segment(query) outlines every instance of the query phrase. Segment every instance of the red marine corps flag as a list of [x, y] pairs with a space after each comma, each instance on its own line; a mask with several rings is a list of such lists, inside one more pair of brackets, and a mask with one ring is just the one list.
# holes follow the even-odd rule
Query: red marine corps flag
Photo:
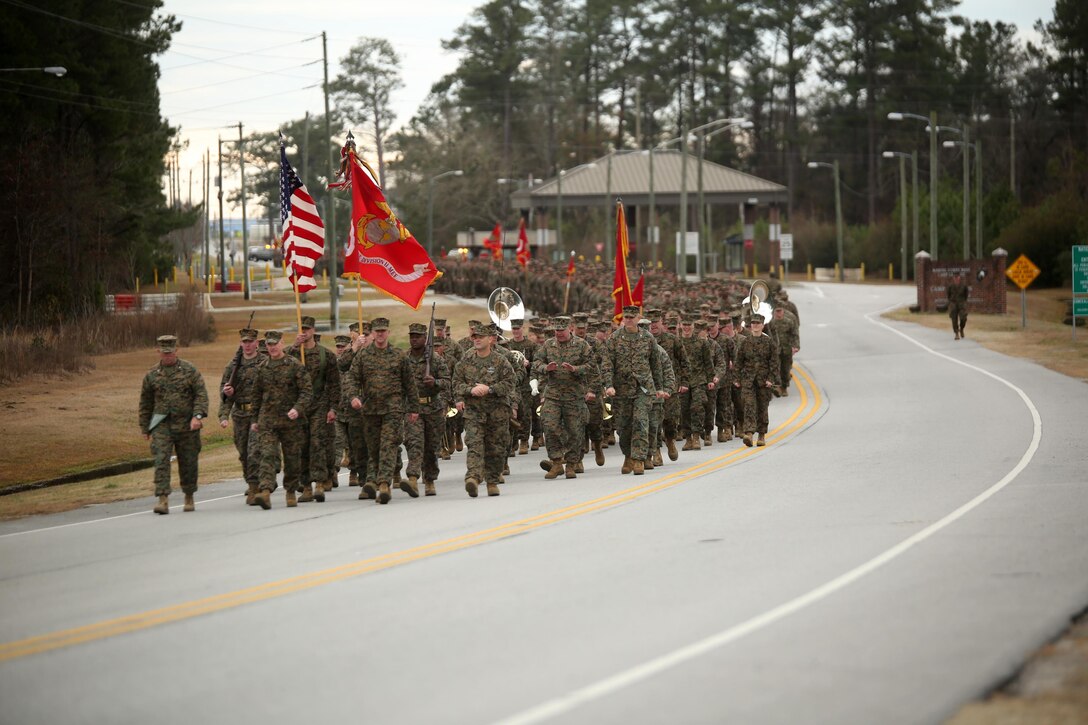
[[341, 173], [344, 181], [328, 185], [332, 188], [350, 187], [352, 192], [352, 221], [349, 231], [349, 242], [345, 253], [344, 276], [358, 276], [373, 286], [417, 310], [426, 290], [440, 275], [426, 251], [391, 210], [369, 167], [356, 153], [354, 141], [350, 135], [342, 153]]
[[618, 323], [622, 316], [622, 307], [635, 304], [632, 297], [632, 292], [626, 266], [626, 262], [629, 249], [628, 234], [622, 201], [617, 200], [616, 209], [616, 250], [614, 284], [612, 295], [615, 299], [614, 314], [614, 321]]
[[501, 258], [503, 254], [503, 237], [504, 233], [501, 222], [497, 222], [489, 236], [484, 240], [483, 244], [486, 249], [490, 250], [492, 258]]
[[634, 290], [632, 292], [632, 303], [642, 308], [644, 307], [644, 269], [641, 270], [639, 279], [635, 286]]
[[519, 264], [525, 269], [531, 257], [531, 252], [529, 246], [529, 241], [527, 237], [525, 218], [521, 217], [519, 223], [518, 241], [516, 251], [516, 257]]

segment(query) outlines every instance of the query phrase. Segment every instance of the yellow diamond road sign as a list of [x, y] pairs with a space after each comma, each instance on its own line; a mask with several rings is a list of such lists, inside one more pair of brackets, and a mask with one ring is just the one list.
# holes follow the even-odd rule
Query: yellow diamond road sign
[[1042, 271], [1023, 254], [1016, 261], [1007, 268], [1006, 275], [1022, 289], [1026, 289]]

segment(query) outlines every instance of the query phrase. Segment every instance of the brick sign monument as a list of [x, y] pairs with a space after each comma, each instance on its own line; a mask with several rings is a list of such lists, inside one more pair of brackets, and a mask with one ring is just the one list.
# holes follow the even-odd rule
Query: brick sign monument
[[922, 251], [915, 256], [915, 273], [918, 309], [922, 312], [943, 311], [947, 309], [947, 287], [955, 273], [959, 272], [970, 289], [967, 308], [971, 312], [1001, 314], [1006, 313], [1006, 269], [1008, 254], [1005, 250], [999, 248], [994, 251], [989, 259], [951, 260], [933, 261], [928, 252]]

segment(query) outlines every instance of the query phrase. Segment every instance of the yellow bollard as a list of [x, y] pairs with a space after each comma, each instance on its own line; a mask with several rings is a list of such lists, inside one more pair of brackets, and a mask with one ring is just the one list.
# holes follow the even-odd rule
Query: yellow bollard
[[865, 280], [865, 264], [863, 261], [860, 265], [860, 281], [864, 282]]
[[839, 265], [837, 261], [834, 266], [834, 277], [837, 282], [841, 279], [839, 269]]
[[269, 281], [271, 280], [271, 264], [270, 262], [266, 262], [266, 280]]
[[780, 263], [778, 266], [779, 271], [778, 274], [779, 279], [785, 279], [785, 265]]
[[233, 266], [232, 265], [229, 269], [229, 282], [232, 283], [236, 280], [234, 280], [235, 275], [235, 271]]
[[215, 267], [210, 265], [209, 272], [209, 287], [208, 292], [210, 293], [215, 291]]
[[169, 294], [169, 280], [164, 278], [163, 283], [163, 294]]
[[135, 293], [138, 295], [140, 291], [140, 281], [138, 277], [135, 280]]
[[328, 280], [327, 269], [323, 269], [322, 272], [322, 282], [326, 284], [328, 283]]
[[811, 263], [808, 263], [806, 269], [806, 280], [811, 281], [813, 280], [813, 268]]
[[153, 271], [153, 275], [154, 285], [157, 289], [159, 283], [158, 276], [158, 271], [156, 267]]
[[894, 270], [893, 263], [888, 263], [888, 281], [894, 281]]
[[176, 285], [177, 284], [178, 272], [178, 268], [175, 264], [172, 269], [172, 275], [173, 281]]
[[759, 273], [758, 268], [758, 263], [754, 262], [753, 265], [753, 277], [758, 277]]

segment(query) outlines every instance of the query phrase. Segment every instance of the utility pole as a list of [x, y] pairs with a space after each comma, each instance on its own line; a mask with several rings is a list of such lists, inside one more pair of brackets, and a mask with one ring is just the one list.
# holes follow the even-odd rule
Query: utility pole
[[218, 192], [219, 218], [219, 250], [220, 272], [219, 278], [222, 291], [226, 292], [227, 288], [226, 283], [227, 278], [226, 265], [226, 259], [224, 235], [223, 201], [223, 170], [222, 139], [220, 135], [218, 139], [218, 167], [219, 173], [217, 186]]
[[242, 122], [238, 122], [239, 134], [239, 143], [242, 209], [243, 269], [243, 292], [245, 301], [251, 299], [249, 271], [248, 234], [246, 208], [245, 165], [244, 157], [245, 153]]
[[964, 249], [963, 254], [964, 261], [970, 259], [970, 201], [969, 197], [970, 189], [970, 159], [969, 128], [965, 123], [962, 134], [963, 142], [963, 236]]
[[[338, 296], [339, 290], [339, 270], [338, 266], [339, 246], [336, 231], [336, 214], [335, 199], [327, 189], [325, 197], [329, 199], [327, 213], [329, 221], [327, 238], [329, 255], [330, 305], [330, 321], [333, 331], [339, 328]], [[329, 100], [327, 37], [326, 31], [322, 31], [324, 78], [323, 88], [325, 113], [326, 143], [329, 155], [328, 178], [330, 182], [335, 178], [336, 168], [335, 156], [331, 139], [331, 126]]]
[[1015, 117], [1010, 117], [1010, 189], [1015, 199], [1016, 196], [1016, 150], [1015, 127]]
[[933, 262], [938, 260], [937, 215], [937, 167], [938, 163], [937, 150], [937, 116], [936, 111], [931, 111], [930, 116], [930, 181], [929, 196], [930, 218], [930, 244]]
[[981, 137], [975, 140], [976, 174], [976, 259], [982, 259], [983, 243], [982, 238], [983, 232], [982, 199], [983, 186], [982, 185], [982, 152]]
[[913, 259], [916, 257], [920, 250], [919, 209], [918, 188], [918, 162], [917, 149], [911, 152], [912, 168], [912, 197], [913, 229], [913, 253], [911, 259], [912, 275], [913, 277]]

